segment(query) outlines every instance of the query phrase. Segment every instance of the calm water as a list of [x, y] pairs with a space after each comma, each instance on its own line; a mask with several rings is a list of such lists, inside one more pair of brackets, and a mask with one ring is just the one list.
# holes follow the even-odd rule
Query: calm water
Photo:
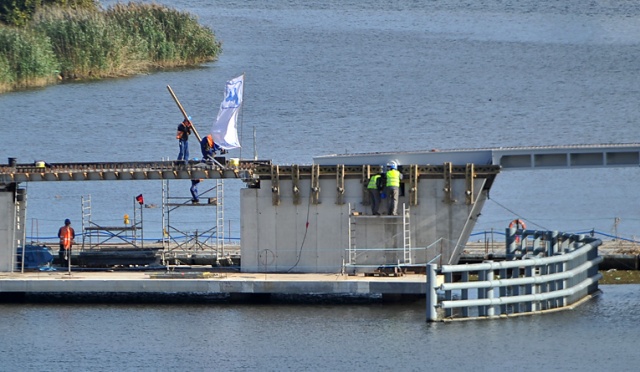
[[[17, 157], [19, 162], [39, 160], [54, 162], [174, 159], [178, 150], [173, 134], [181, 115], [165, 87], [170, 84], [201, 132], [207, 132], [216, 116], [226, 79], [246, 73], [245, 103], [240, 130], [244, 149], [231, 151], [232, 157], [258, 157], [282, 164], [311, 164], [313, 156], [334, 153], [563, 144], [640, 142], [638, 103], [640, 99], [640, 6], [633, 2], [534, 1], [506, 6], [502, 2], [328, 1], [191, 1], [171, 2], [172, 6], [198, 14], [200, 21], [212, 28], [225, 47], [219, 60], [198, 68], [108, 81], [66, 84], [39, 90], [0, 95], [0, 109], [6, 128], [0, 139], [3, 157]], [[640, 235], [640, 193], [635, 191], [640, 180], [638, 168], [506, 172], [499, 176], [476, 230], [503, 230], [516, 215], [528, 221], [528, 227], [574, 231], [593, 229], [630, 238]], [[79, 227], [81, 195], [92, 195], [92, 220], [101, 225], [119, 225], [124, 214], [133, 215], [133, 196], [143, 193], [148, 204], [162, 205], [160, 182], [29, 184], [29, 236], [53, 236], [66, 217]], [[228, 235], [238, 237], [239, 223], [237, 191], [242, 183], [226, 181]], [[161, 210], [144, 210], [145, 237], [161, 237]], [[212, 218], [204, 210], [175, 215], [185, 224], [200, 231], [211, 225], [198, 223]], [[174, 181], [171, 189], [188, 196], [189, 182]], [[192, 143], [194, 157], [199, 149]]]
[[[193, 12], [221, 38], [225, 50], [218, 61], [196, 68], [107, 81], [65, 84], [44, 89], [0, 95], [0, 111], [4, 122], [0, 143], [3, 157], [17, 157], [19, 162], [45, 160], [50, 162], [156, 160], [178, 156], [173, 131], [182, 117], [166, 88], [170, 84], [201, 133], [207, 131], [216, 115], [226, 80], [245, 72], [246, 84], [241, 136], [244, 149], [232, 151], [231, 157], [257, 157], [281, 164], [311, 164], [313, 156], [334, 153], [563, 144], [640, 142], [638, 104], [640, 97], [640, 5], [631, 1], [505, 1], [330, 1], [276, 0], [267, 2], [191, 0], [171, 2], [171, 6]], [[424, 306], [230, 306], [208, 305], [173, 306], [75, 305], [2, 306], [2, 351], [3, 369], [24, 369], [24, 351], [29, 349], [27, 369], [164, 369], [173, 368], [202, 370], [223, 367], [252, 370], [372, 369], [383, 366], [419, 370], [430, 364], [459, 369], [506, 364], [514, 369], [626, 370], [636, 363], [633, 327], [638, 320], [638, 286], [604, 287], [605, 295], [574, 312], [504, 321], [443, 325], [424, 325]], [[592, 229], [631, 238], [640, 234], [639, 168], [506, 172], [498, 177], [476, 229], [502, 231], [516, 215], [525, 219], [530, 227], [575, 231]], [[102, 225], [120, 225], [124, 214], [133, 214], [133, 197], [143, 192], [146, 203], [162, 205], [160, 183], [136, 181], [119, 183], [33, 183], [28, 185], [29, 235], [53, 236], [65, 218], [80, 226], [82, 195], [92, 195], [92, 220]], [[242, 183], [226, 181], [226, 215], [232, 236], [239, 236], [237, 191]], [[144, 209], [145, 237], [161, 237], [161, 210]], [[198, 230], [211, 215], [191, 211], [175, 218]], [[188, 196], [189, 182], [172, 181], [171, 190]], [[61, 357], [57, 349], [64, 344], [70, 345], [69, 355]], [[550, 358], [540, 366], [541, 356]]]
[[165, 305], [67, 304], [0, 305], [2, 339], [0, 352], [1, 370], [30, 371], [53, 370], [171, 370], [324, 371], [367, 371], [388, 369], [412, 371], [430, 370], [481, 371], [509, 370], [518, 371], [633, 371], [637, 370], [637, 323], [640, 316], [640, 285], [601, 286], [605, 294], [574, 310], [545, 315], [498, 320], [455, 323], [426, 323], [424, 302], [400, 305], [388, 304], [240, 305], [218, 304]]

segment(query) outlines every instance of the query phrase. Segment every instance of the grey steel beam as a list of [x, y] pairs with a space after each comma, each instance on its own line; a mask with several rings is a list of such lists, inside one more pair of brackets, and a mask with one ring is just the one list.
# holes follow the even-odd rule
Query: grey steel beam
[[426, 151], [394, 152], [384, 152], [357, 154], [338, 154], [315, 157], [313, 162], [320, 165], [339, 164], [352, 165], [361, 164], [384, 164], [390, 161], [394, 161], [399, 165], [422, 164], [443, 164], [448, 162], [456, 164], [472, 163], [476, 165], [497, 165], [506, 170], [541, 168], [602, 167], [640, 166], [640, 143], [630, 143], [628, 144], [593, 144], [571, 145], [538, 146], [505, 147], [470, 149], [454, 149], [446, 150], [434, 149]]

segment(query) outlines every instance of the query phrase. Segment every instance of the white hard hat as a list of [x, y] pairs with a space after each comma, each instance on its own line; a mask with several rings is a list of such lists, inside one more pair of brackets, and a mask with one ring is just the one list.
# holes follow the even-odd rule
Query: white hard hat
[[387, 164], [387, 166], [388, 168], [393, 169], [397, 169], [397, 165], [395, 161], [392, 161]]

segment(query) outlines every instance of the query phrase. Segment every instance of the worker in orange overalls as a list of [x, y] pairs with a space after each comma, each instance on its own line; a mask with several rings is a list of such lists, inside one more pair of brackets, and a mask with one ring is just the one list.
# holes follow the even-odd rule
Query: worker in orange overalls
[[74, 242], [75, 236], [75, 231], [71, 226], [71, 222], [69, 219], [65, 219], [64, 226], [59, 229], [58, 234], [60, 241], [59, 258], [64, 264], [64, 266], [68, 266], [70, 261], [71, 253], [71, 249]]

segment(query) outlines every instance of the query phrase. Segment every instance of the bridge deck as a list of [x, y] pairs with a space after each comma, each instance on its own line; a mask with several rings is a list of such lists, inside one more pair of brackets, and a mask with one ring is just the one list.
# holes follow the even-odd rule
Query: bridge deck
[[541, 168], [551, 169], [564, 168], [581, 168], [635, 166], [640, 166], [640, 144], [636, 143], [626, 144], [595, 144], [552, 146], [532, 146], [444, 150], [438, 149], [423, 151], [388, 153], [383, 152], [362, 154], [338, 154], [315, 157], [314, 162], [318, 164], [385, 164], [392, 159], [401, 164], [442, 164], [446, 162], [457, 164], [473, 163], [477, 165], [487, 164], [499, 166], [504, 170], [509, 170]]
[[[446, 162], [456, 165], [475, 164], [477, 174], [485, 172], [495, 174], [497, 170], [542, 168], [601, 167], [640, 166], [640, 143], [620, 144], [514, 147], [423, 151], [409, 152], [327, 155], [314, 158], [314, 163], [321, 168], [319, 174], [337, 174], [337, 165], [344, 165], [344, 170], [339, 171], [346, 176], [362, 176], [364, 164], [375, 165], [394, 160], [402, 165], [421, 165], [419, 171], [421, 177], [442, 174], [442, 169], [437, 168]], [[295, 172], [301, 176], [311, 175], [311, 166], [273, 166], [270, 160], [241, 160], [237, 162], [226, 161], [224, 157], [220, 157], [212, 164], [191, 161], [188, 165], [175, 161], [137, 162], [65, 163], [50, 163], [40, 162], [25, 164], [12, 164], [11, 158], [9, 164], [0, 164], [0, 184], [5, 183], [43, 181], [87, 181], [110, 180], [173, 179], [214, 178], [240, 178], [247, 181], [253, 178], [270, 179], [273, 171], [273, 167], [278, 167], [278, 176], [290, 176]]]
[[239, 178], [250, 177], [250, 173], [256, 166], [269, 166], [271, 161], [243, 161], [235, 165], [228, 165], [224, 158], [216, 158], [217, 162], [213, 163], [207, 163], [192, 161], [187, 164], [175, 161], [139, 162], [58, 163], [48, 163], [40, 162], [25, 164], [14, 164], [0, 165], [0, 183], [44, 181], [95, 181], [128, 180], [170, 179]]
[[[311, 178], [315, 170], [320, 177], [348, 177], [367, 178], [370, 170], [366, 163], [348, 166], [336, 165], [272, 165], [270, 160], [242, 160], [237, 163], [227, 162], [221, 157], [218, 162], [213, 164], [192, 161], [188, 164], [175, 161], [143, 162], [60, 163], [56, 163], [0, 165], [0, 184], [46, 181], [103, 181], [136, 180], [187, 179], [215, 179], [232, 178], [241, 179], [246, 182], [252, 182], [258, 179], [286, 178]], [[441, 178], [446, 171], [453, 178], [463, 178], [467, 176], [466, 162], [461, 165], [453, 165], [450, 170], [446, 170], [444, 165], [419, 165], [415, 168], [418, 177], [432, 177]], [[499, 167], [490, 165], [475, 166], [474, 172], [477, 177], [494, 177], [499, 171]]]

